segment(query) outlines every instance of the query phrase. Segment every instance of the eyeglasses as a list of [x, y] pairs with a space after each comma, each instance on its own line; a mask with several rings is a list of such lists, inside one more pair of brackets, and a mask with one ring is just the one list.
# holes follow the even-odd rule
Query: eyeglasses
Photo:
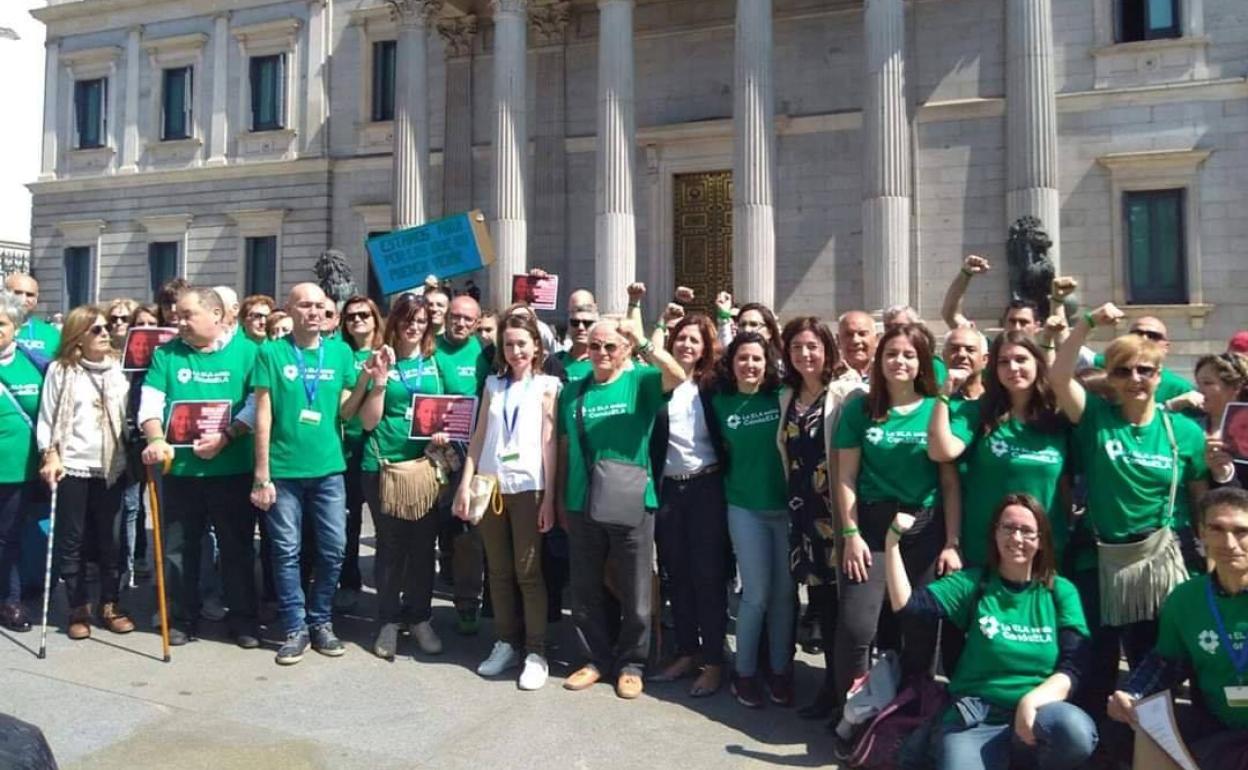
[[1037, 540], [1039, 536], [1038, 530], [1032, 528], [1009, 524], [999, 524], [997, 528], [998, 533], [1007, 538], [1012, 538], [1015, 534], [1019, 535], [1024, 542], [1033, 542]]
[[1110, 376], [1114, 378], [1123, 379], [1130, 378], [1133, 374], [1142, 379], [1150, 379], [1156, 375], [1158, 371], [1157, 366], [1139, 364], [1134, 366], [1124, 366], [1114, 367], [1110, 372]]
[[596, 322], [592, 319], [569, 319], [569, 327], [589, 328]]
[[102, 324], [94, 324], [89, 329], [90, 334], [98, 337], [108, 333], [108, 329], [106, 325]]
[[595, 353], [606, 350], [604, 351], [610, 355], [615, 353], [620, 347], [618, 343], [608, 343], [592, 342], [587, 345], [590, 351]]
[[114, 315], [109, 317], [109, 323], [113, 325], [128, 324], [129, 322], [129, 317], [124, 315]]
[[358, 311], [344, 314], [344, 318], [349, 322], [362, 321], [371, 318], [371, 312], [367, 311]]
[[743, 321], [738, 323], [739, 328], [743, 330], [752, 330], [764, 328], [765, 324], [760, 321]]
[[1140, 336], [1155, 342], [1163, 342], [1167, 340], [1166, 335], [1157, 331], [1141, 329], [1136, 329], [1131, 331], [1132, 335]]
[[247, 314], [247, 320], [258, 320], [267, 319], [271, 313], [267, 312], [262, 312], [252, 311]]

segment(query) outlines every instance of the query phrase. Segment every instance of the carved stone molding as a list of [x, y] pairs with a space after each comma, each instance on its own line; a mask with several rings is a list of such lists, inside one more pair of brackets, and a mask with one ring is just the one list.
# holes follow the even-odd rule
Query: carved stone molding
[[571, 3], [566, 0], [555, 0], [551, 2], [545, 2], [531, 6], [529, 12], [529, 22], [537, 45], [542, 46], [563, 44], [566, 30], [569, 23]]
[[410, 24], [421, 23], [428, 24], [435, 20], [440, 14], [444, 5], [444, 0], [387, 0], [391, 10], [392, 19], [400, 24]]
[[467, 56], [472, 53], [474, 41], [477, 31], [477, 19], [475, 15], [468, 15], [460, 17], [449, 18], [439, 21], [437, 28], [445, 44], [445, 52], [448, 57], [458, 57]]
[[490, 0], [489, 6], [492, 13], [506, 12], [515, 13], [524, 13], [529, 4], [529, 0]]

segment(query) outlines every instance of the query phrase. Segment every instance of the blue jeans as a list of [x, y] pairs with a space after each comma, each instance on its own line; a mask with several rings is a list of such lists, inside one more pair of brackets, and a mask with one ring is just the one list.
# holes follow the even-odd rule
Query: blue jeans
[[729, 504], [728, 509], [729, 533], [741, 576], [742, 594], [736, 625], [737, 648], [736, 671], [739, 676], [753, 676], [757, 673], [759, 645], [765, 615], [767, 624], [771, 671], [779, 674], [788, 666], [793, 643], [794, 585], [789, 567], [789, 532], [790, 518], [787, 511], [754, 511]]
[[[1038, 770], [1065, 770], [1080, 767], [1090, 757], [1098, 742], [1097, 726], [1083, 710], [1067, 702], [1053, 702], [1038, 708], [1033, 730], [1037, 745], [1028, 747], [1014, 735], [1012, 718], [1007, 724], [981, 724], [971, 727], [942, 724], [938, 720], [929, 723], [929, 730], [936, 731], [928, 745], [937, 770], [994, 770], [1007, 767], [1034, 768]], [[902, 766], [909, 768], [923, 765], [904, 760]]]
[[[274, 479], [277, 501], [265, 514], [271, 543], [273, 576], [278, 605], [278, 619], [284, 634], [331, 622], [332, 603], [345, 553], [345, 487], [342, 473], [325, 477], [304, 479]], [[306, 600], [301, 584], [299, 564], [303, 516], [310, 516], [315, 542], [313, 582]]]

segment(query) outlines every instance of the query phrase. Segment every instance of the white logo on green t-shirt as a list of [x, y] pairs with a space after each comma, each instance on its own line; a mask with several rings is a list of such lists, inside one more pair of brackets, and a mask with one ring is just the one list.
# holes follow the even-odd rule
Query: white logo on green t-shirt
[[1017, 623], [1003, 623], [991, 615], [980, 616], [979, 623], [981, 634], [990, 641], [1000, 634], [1006, 642], [1033, 643], [1047, 644], [1053, 640], [1053, 628], [1049, 626], [1038, 627]]
[[176, 376], [178, 383], [185, 384], [189, 383], [192, 378], [192, 373], [190, 369], [186, 368], [180, 368], [177, 372]]
[[982, 635], [987, 639], [991, 640], [999, 634], [1000, 630], [1000, 625], [998, 620], [994, 616], [986, 615], [979, 619], [979, 624]]
[[741, 419], [738, 415], [734, 414], [728, 417], [725, 421], [726, 427], [733, 430], [739, 427], [741, 423]]
[[298, 376], [298, 368], [294, 365], [285, 365], [282, 371], [284, 377], [293, 382]]
[[22, 397], [35, 396], [39, 395], [39, 384], [35, 383], [13, 385], [9, 388], [10, 392], [16, 397]]
[[1172, 458], [1167, 455], [1153, 454], [1132, 449], [1128, 451], [1120, 439], [1106, 439], [1104, 446], [1105, 453], [1112, 463], [1121, 459], [1125, 464], [1169, 471], [1173, 463]]
[[880, 443], [884, 436], [884, 432], [882, 428], [873, 426], [868, 428], [865, 433], [865, 439], [874, 445]]
[[1217, 633], [1212, 630], [1207, 629], [1200, 632], [1197, 638], [1198, 644], [1207, 654], [1214, 654], [1219, 646], [1219, 641]]
[[1003, 439], [996, 437], [990, 438], [989, 445], [990, 450], [996, 457], [1003, 457], [1009, 454], [1010, 448], [1007, 442]]
[[1110, 439], [1105, 442], [1105, 450], [1107, 455], [1111, 461], [1115, 461], [1124, 454], [1125, 450], [1121, 441], [1116, 439]]

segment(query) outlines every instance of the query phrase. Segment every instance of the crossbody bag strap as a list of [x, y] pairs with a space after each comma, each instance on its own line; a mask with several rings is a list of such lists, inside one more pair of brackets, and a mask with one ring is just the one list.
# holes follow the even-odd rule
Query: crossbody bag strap
[[587, 489], [592, 474], [591, 449], [584, 420], [584, 402], [588, 392], [592, 375], [583, 378], [576, 401], [576, 418], [578, 435], [582, 456], [586, 470], [586, 477]]
[[1168, 505], [1162, 524], [1163, 527], [1172, 527], [1174, 520], [1174, 514], [1176, 503], [1180, 462], [1179, 451], [1171, 419], [1165, 408], [1161, 406], [1160, 413], [1171, 451], [1172, 465], [1171, 480], [1169, 492]]
[[12, 405], [15, 410], [25, 423], [30, 430], [34, 431], [34, 423], [31, 417], [23, 409], [7, 385], [3, 380], [0, 380], [0, 391], [2, 391]]

